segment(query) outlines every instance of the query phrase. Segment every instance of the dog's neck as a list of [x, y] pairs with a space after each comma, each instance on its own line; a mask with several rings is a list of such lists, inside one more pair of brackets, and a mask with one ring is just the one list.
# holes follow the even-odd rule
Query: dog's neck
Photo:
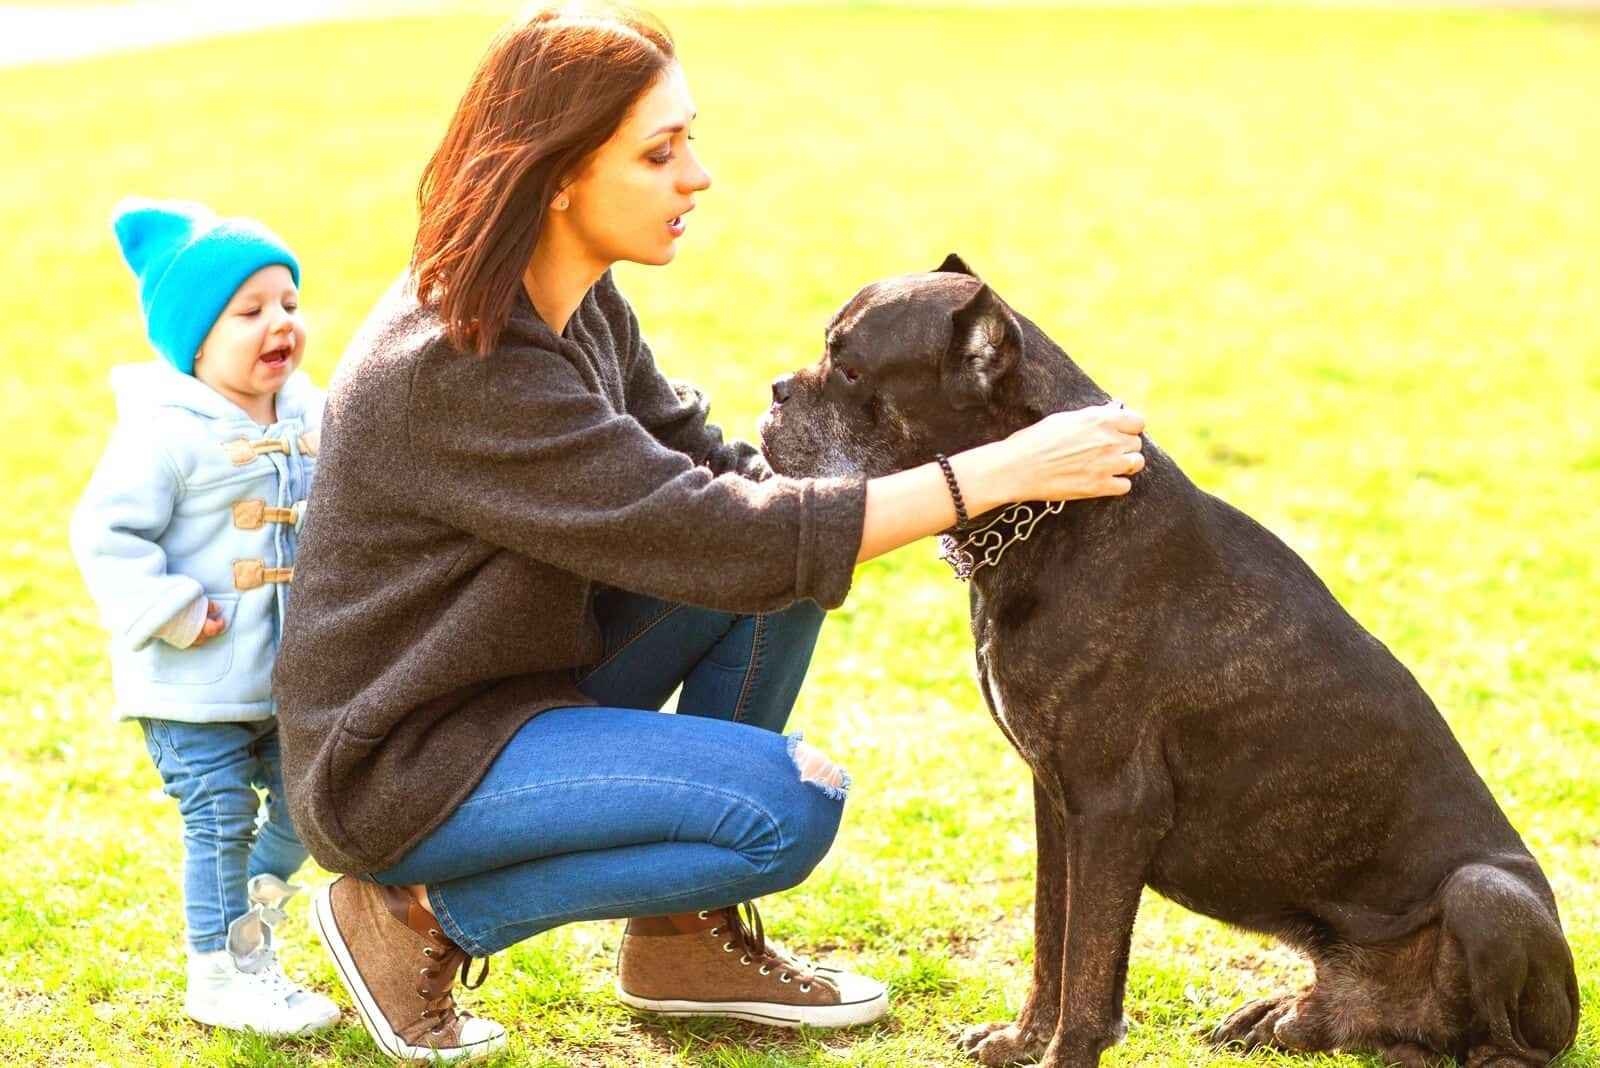
[[1193, 488], [1176, 464], [1154, 443], [1145, 444], [1146, 469], [1133, 477], [1131, 489], [1126, 495], [1060, 502], [1032, 501], [1007, 506], [972, 521], [964, 530], [952, 528], [940, 534], [940, 555], [956, 576], [981, 588], [1016, 570], [1026, 574], [1036, 568], [1041, 558], [1066, 551], [1085, 541], [1124, 546], [1159, 538], [1180, 510], [1187, 488]]
[[[1014, 504], [973, 521], [964, 529], [951, 528], [940, 535], [940, 556], [960, 580], [993, 579], [1003, 569], [1002, 558], [1015, 566], [1024, 557], [1045, 551], [1073, 528], [1089, 530], [1111, 520], [1112, 515], [1127, 517], [1142, 509], [1144, 501], [1159, 495], [1177, 470], [1170, 459], [1151, 443], [1145, 448], [1146, 469], [1134, 478], [1130, 494], [1100, 501], [1064, 502], [1031, 501]], [[1020, 317], [1025, 335], [1024, 356], [996, 399], [1008, 417], [1001, 426], [1005, 434], [1013, 433], [1050, 414], [1108, 403], [1112, 397], [1079, 368], [1069, 355], [1025, 317]]]
[[1029, 320], [1020, 316], [1024, 335], [1023, 353], [1013, 373], [1003, 382], [1000, 403], [1007, 410], [1016, 413], [1016, 425], [1006, 428], [1008, 434], [1051, 413], [1076, 410], [1110, 402], [1112, 396], [1078, 366], [1065, 351]]

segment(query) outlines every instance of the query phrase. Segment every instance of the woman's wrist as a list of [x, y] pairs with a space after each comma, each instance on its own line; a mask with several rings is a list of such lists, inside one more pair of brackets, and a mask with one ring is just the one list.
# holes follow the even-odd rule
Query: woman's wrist
[[972, 518], [1020, 499], [1011, 485], [1010, 471], [1012, 466], [1004, 440], [976, 447], [950, 456], [949, 461], [959, 487], [968, 517]]

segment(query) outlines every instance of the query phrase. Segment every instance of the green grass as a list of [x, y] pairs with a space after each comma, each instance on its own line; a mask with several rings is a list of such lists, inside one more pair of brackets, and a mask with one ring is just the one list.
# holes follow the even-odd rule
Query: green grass
[[[1594, 614], [1600, 490], [1600, 144], [1592, 135], [1600, 82], [1600, 21], [1578, 17], [1404, 12], [1168, 10], [884, 11], [673, 11], [700, 114], [697, 145], [716, 174], [673, 269], [620, 272], [665, 366], [708, 387], [725, 424], [748, 436], [771, 377], [815, 358], [825, 317], [867, 279], [931, 266], [955, 248], [1115, 393], [1145, 411], [1154, 435], [1200, 483], [1253, 513], [1307, 556], [1346, 605], [1417, 672], [1552, 879], [1579, 962], [1586, 1021], [1568, 1065], [1600, 1065], [1600, 742]], [[331, 1037], [277, 1044], [206, 1032], [180, 1016], [179, 824], [131, 727], [112, 727], [102, 637], [65, 545], [65, 519], [109, 430], [108, 366], [145, 357], [132, 289], [105, 222], [121, 194], [186, 195], [269, 220], [301, 253], [315, 378], [325, 382], [350, 332], [407, 255], [413, 182], [493, 24], [480, 19], [433, 19], [295, 30], [1, 74], [0, 222], [7, 244], [0, 401], [0, 552], [0, 857], [0, 1046], [7, 1064], [384, 1064], [350, 1013]], [[1026, 772], [990, 724], [973, 683], [962, 592], [922, 545], [868, 567], [827, 629], [796, 722], [856, 776], [839, 845], [808, 885], [765, 903], [768, 926], [799, 948], [827, 950], [893, 983], [893, 1015], [861, 1033], [786, 1035], [734, 1024], [663, 1025], [622, 1012], [608, 992], [618, 924], [578, 924], [504, 953], [476, 1004], [512, 1027], [511, 1065], [879, 1066], [958, 1065], [951, 1029], [1014, 1012], [1026, 988], [1033, 844]], [[1200, 1036], [1233, 1003], [1305, 978], [1293, 955], [1150, 897], [1136, 929], [1127, 1005], [1134, 1027], [1106, 1065], [1376, 1064], [1371, 1059], [1213, 1055]], [[287, 935], [289, 970], [328, 991], [335, 977], [302, 922]]]

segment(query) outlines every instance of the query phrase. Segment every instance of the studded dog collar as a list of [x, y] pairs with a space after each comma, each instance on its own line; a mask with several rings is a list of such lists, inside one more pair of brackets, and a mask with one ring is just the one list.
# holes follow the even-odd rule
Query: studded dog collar
[[978, 569], [996, 564], [1010, 547], [1029, 538], [1040, 520], [1046, 516], [1060, 513], [1066, 505], [1065, 501], [1029, 501], [1014, 504], [1000, 511], [993, 519], [962, 536], [958, 530], [958, 535], [944, 534], [939, 537], [939, 557], [951, 567], [957, 580], [968, 581]]

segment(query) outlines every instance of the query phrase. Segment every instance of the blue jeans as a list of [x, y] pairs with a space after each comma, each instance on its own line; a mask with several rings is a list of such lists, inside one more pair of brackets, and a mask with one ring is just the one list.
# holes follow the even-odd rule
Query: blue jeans
[[[772, 614], [738, 616], [611, 590], [596, 599], [605, 639], [605, 657], [576, 681], [600, 706], [558, 708], [537, 715], [509, 741], [469, 798], [395, 866], [372, 876], [391, 885], [427, 884], [431, 903], [447, 935], [475, 956], [485, 956], [563, 923], [720, 907], [797, 885], [825, 855], [838, 829], [846, 790], [802, 780], [792, 754], [798, 738], [780, 734], [800, 689], [824, 614], [809, 600]], [[655, 712], [681, 683], [677, 716]]]
[[[184, 825], [183, 893], [188, 942], [196, 952], [211, 952], [225, 947], [228, 925], [248, 910], [247, 881], [255, 875], [269, 873], [288, 881], [308, 856], [294, 831], [284, 797], [276, 720], [202, 723], [141, 718], [146, 746], [162, 778], [165, 793], [177, 800]], [[265, 804], [256, 790], [265, 792]]]

